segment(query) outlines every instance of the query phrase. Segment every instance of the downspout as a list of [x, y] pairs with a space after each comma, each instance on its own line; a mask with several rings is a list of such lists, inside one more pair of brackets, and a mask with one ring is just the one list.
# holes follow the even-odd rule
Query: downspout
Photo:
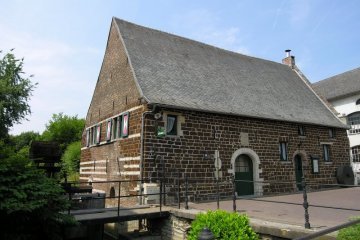
[[139, 190], [140, 192], [139, 205], [142, 205], [143, 203], [143, 195], [142, 197], [143, 191], [143, 183], [142, 181], [144, 177], [143, 174], [144, 150], [144, 136], [145, 128], [144, 124], [145, 122], [145, 118], [147, 115], [154, 114], [157, 105], [154, 105], [153, 109], [150, 111], [146, 111], [142, 113], [141, 132], [141, 136], [140, 155], [140, 179]]

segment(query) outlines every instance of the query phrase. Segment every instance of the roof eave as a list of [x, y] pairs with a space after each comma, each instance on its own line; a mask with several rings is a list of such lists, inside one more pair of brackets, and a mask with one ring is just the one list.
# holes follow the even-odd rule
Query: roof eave
[[282, 121], [287, 122], [299, 124], [312, 125], [319, 126], [337, 128], [346, 129], [346, 130], [350, 129], [349, 126], [344, 124], [339, 120], [339, 125], [329, 125], [317, 123], [302, 121], [294, 121], [286, 120], [271, 118], [255, 116], [245, 115], [230, 112], [210, 111], [210, 110], [199, 109], [188, 107], [172, 105], [160, 103], [152, 102], [148, 101], [149, 106], [150, 105], [156, 105], [160, 107], [171, 108], [182, 110], [195, 111], [207, 113], [217, 114], [224, 115], [228, 115], [233, 116], [250, 118], [262, 120], [278, 121]]

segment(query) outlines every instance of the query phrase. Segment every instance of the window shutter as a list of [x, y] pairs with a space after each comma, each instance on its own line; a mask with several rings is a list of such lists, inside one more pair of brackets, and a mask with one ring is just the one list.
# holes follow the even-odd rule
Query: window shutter
[[100, 124], [96, 126], [96, 132], [95, 130], [96, 134], [96, 144], [99, 144], [100, 142], [100, 138], [101, 128], [101, 124]]
[[89, 147], [90, 143], [90, 129], [87, 129], [86, 132], [86, 147]]
[[111, 139], [112, 122], [111, 119], [107, 121], [106, 134], [106, 141], [110, 141]]
[[128, 130], [129, 124], [129, 114], [128, 112], [122, 115], [122, 120], [121, 135], [123, 137], [127, 137], [129, 134]]

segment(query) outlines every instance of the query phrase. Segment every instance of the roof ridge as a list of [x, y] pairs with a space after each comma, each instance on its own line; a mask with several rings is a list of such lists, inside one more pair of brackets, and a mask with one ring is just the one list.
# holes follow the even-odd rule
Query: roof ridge
[[134, 26], [146, 29], [157, 32], [163, 34], [165, 34], [178, 39], [185, 40], [189, 42], [192, 42], [198, 45], [206, 46], [207, 47], [222, 51], [227, 52], [234, 55], [239, 55], [245, 57], [263, 61], [271, 62], [272, 63], [287, 67], [288, 69], [288, 66], [279, 62], [274, 61], [272, 60], [264, 59], [259, 57], [251, 56], [241, 53], [226, 49], [216, 46], [196, 40], [178, 35], [176, 34], [160, 30], [154, 28], [141, 25], [130, 22], [116, 17], [112, 17], [117, 21], [121, 21]]
[[335, 75], [324, 79], [317, 82], [313, 83], [313, 85], [319, 85], [319, 84], [332, 79], [338, 77], [342, 75], [344, 75], [354, 72], [358, 70], [360, 71], [360, 67], [358, 67], [353, 69], [340, 73]]

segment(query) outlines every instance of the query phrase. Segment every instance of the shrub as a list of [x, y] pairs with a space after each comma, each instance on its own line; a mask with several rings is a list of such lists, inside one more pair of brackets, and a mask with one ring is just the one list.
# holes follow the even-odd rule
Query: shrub
[[236, 240], [240, 239], [245, 240], [254, 240], [259, 239], [257, 235], [250, 226], [248, 217], [245, 215], [240, 215], [237, 213], [230, 213], [223, 210], [217, 210], [215, 211], [209, 211], [206, 213], [202, 213], [196, 216], [196, 219], [192, 222], [190, 231], [188, 235], [188, 240], [197, 240], [199, 234], [203, 228], [207, 227], [214, 235], [216, 239]]
[[[340, 230], [337, 236], [337, 239], [342, 240], [360, 240], [360, 224], [356, 224], [356, 225], [345, 228]], [[359, 219], [358, 217], [357, 219]]]

